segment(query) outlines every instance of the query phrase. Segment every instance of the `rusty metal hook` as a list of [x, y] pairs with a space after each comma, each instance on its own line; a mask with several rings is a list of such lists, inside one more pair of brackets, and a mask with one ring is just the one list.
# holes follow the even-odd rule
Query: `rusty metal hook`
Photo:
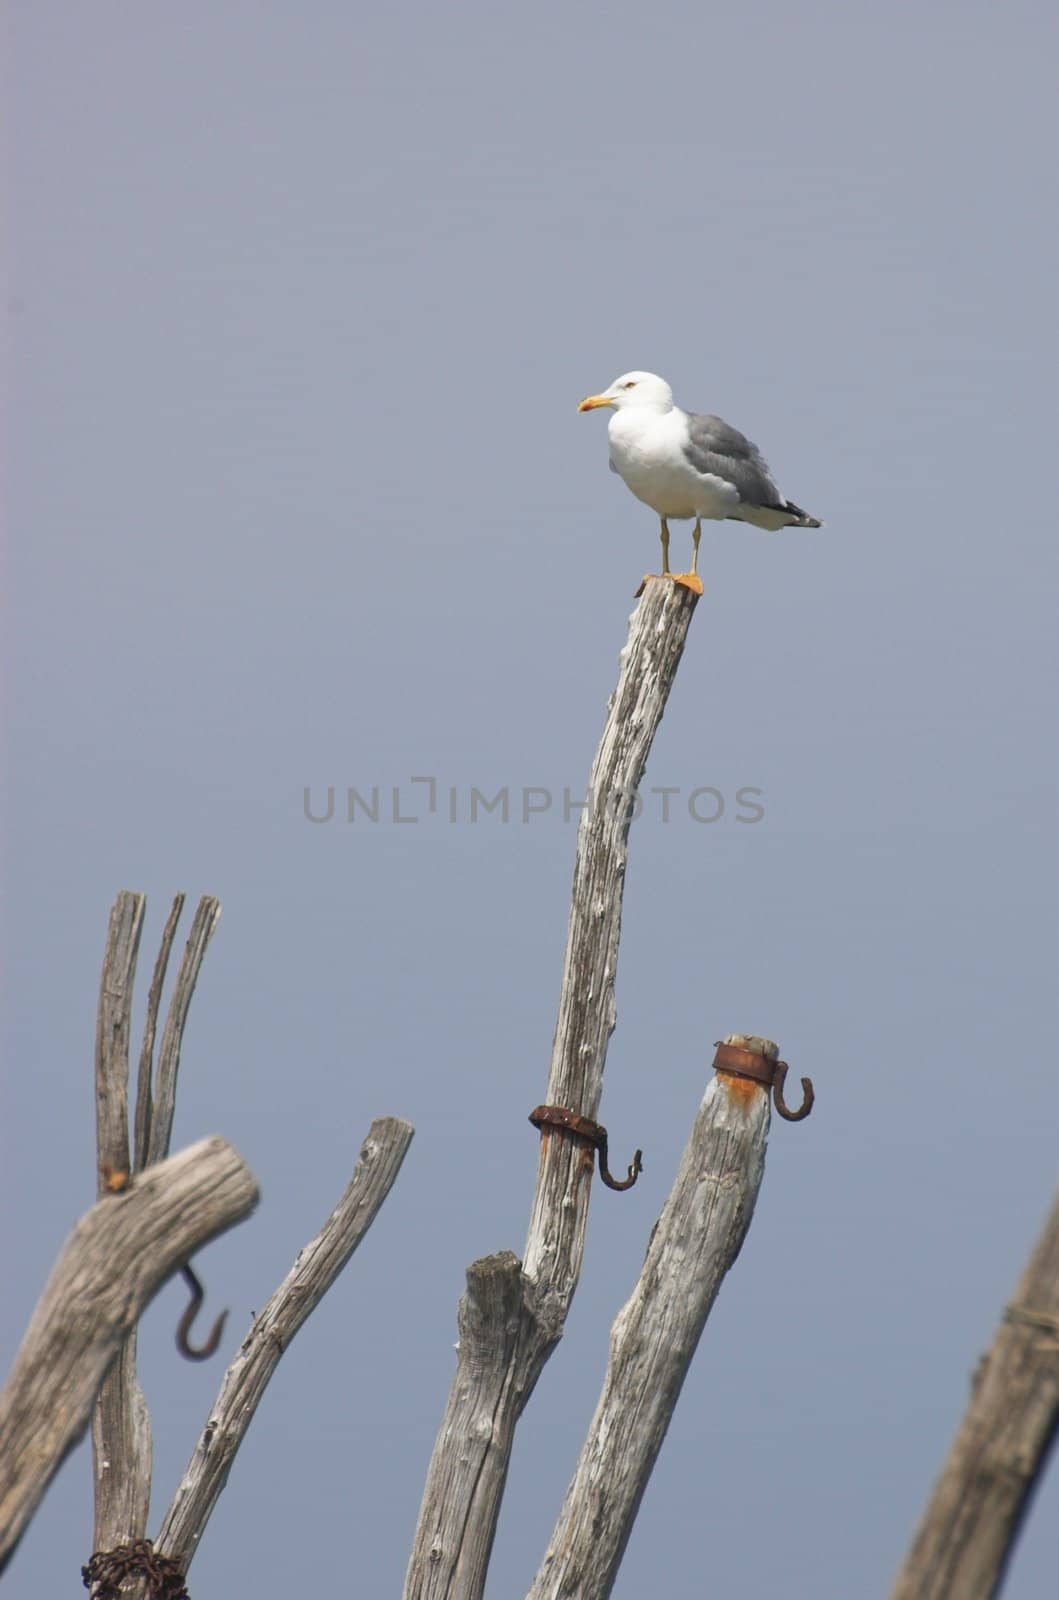
[[622, 1191], [631, 1188], [642, 1170], [642, 1151], [637, 1149], [627, 1171], [627, 1177], [623, 1180], [615, 1179], [608, 1168], [608, 1136], [605, 1127], [588, 1118], [558, 1106], [540, 1105], [529, 1116], [530, 1122], [540, 1131], [547, 1127], [555, 1127], [584, 1140], [598, 1152], [599, 1175], [604, 1184], [613, 1190]]
[[642, 1169], [642, 1150], [636, 1149], [632, 1162], [628, 1166], [626, 1179], [620, 1180], [614, 1178], [608, 1168], [608, 1136], [605, 1128], [598, 1125], [595, 1140], [598, 1157], [598, 1165], [600, 1178], [605, 1185], [613, 1190], [622, 1191], [631, 1188], [635, 1183]]
[[780, 1116], [786, 1120], [794, 1122], [801, 1120], [808, 1116], [813, 1106], [815, 1097], [814, 1090], [811, 1080], [805, 1076], [800, 1079], [803, 1093], [802, 1104], [795, 1110], [788, 1109], [783, 1092], [789, 1064], [779, 1059], [775, 1064], [772, 1091], [774, 1107]]
[[774, 1107], [779, 1117], [792, 1122], [802, 1120], [810, 1114], [815, 1098], [812, 1082], [808, 1077], [801, 1077], [803, 1096], [802, 1105], [793, 1111], [787, 1106], [783, 1093], [788, 1067], [786, 1062], [762, 1056], [743, 1047], [717, 1041], [714, 1070], [753, 1081], [762, 1085], [767, 1093], [771, 1092]]
[[227, 1310], [220, 1312], [209, 1335], [201, 1346], [192, 1345], [189, 1338], [192, 1325], [204, 1301], [205, 1293], [200, 1280], [189, 1263], [183, 1266], [181, 1270], [191, 1292], [191, 1299], [178, 1324], [176, 1335], [177, 1348], [186, 1359], [197, 1361], [206, 1360], [214, 1354], [219, 1346], [228, 1314]]

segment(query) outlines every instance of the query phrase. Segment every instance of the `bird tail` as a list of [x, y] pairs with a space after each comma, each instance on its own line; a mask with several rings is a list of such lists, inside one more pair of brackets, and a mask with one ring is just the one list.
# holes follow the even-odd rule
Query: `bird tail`
[[788, 499], [784, 508], [792, 515], [790, 525], [809, 528], [819, 528], [823, 525], [821, 521], [812, 516]]

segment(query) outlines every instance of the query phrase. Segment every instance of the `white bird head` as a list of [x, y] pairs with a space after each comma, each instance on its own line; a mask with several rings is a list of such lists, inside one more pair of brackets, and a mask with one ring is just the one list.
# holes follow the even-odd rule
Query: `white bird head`
[[661, 413], [671, 410], [674, 403], [672, 391], [669, 384], [658, 375], [642, 371], [631, 371], [620, 376], [602, 393], [589, 396], [580, 403], [578, 410], [583, 412], [601, 407], [622, 410], [634, 407]]

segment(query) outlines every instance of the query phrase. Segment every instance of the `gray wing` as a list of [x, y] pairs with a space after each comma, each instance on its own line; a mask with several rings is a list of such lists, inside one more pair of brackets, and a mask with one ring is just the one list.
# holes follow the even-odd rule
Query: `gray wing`
[[734, 486], [745, 505], [785, 510], [788, 503], [780, 492], [758, 448], [740, 432], [715, 415], [688, 413], [688, 438], [684, 446], [685, 457], [696, 471], [723, 479]]

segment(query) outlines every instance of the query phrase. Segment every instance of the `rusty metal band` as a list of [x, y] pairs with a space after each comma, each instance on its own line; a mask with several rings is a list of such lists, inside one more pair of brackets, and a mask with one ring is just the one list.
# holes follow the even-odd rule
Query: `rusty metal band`
[[112, 1600], [125, 1591], [129, 1580], [143, 1578], [143, 1592], [148, 1600], [188, 1600], [185, 1579], [176, 1562], [155, 1552], [151, 1540], [144, 1538], [120, 1545], [108, 1552], [96, 1551], [81, 1570], [84, 1587], [93, 1589], [99, 1600]]
[[619, 1191], [631, 1188], [642, 1170], [642, 1151], [637, 1149], [627, 1171], [627, 1177], [623, 1180], [615, 1179], [608, 1169], [608, 1135], [605, 1127], [588, 1118], [560, 1106], [540, 1105], [529, 1114], [529, 1121], [540, 1131], [553, 1127], [582, 1139], [598, 1152], [598, 1165], [600, 1178], [607, 1187]]
[[713, 1063], [714, 1069], [755, 1081], [770, 1089], [774, 1085], [777, 1063], [773, 1060], [742, 1047], [718, 1042]]
[[796, 1109], [789, 1108], [783, 1095], [789, 1065], [781, 1060], [772, 1060], [742, 1047], [718, 1042], [713, 1065], [715, 1070], [754, 1081], [770, 1091], [776, 1112], [787, 1121], [800, 1121], [808, 1116], [814, 1104], [815, 1094], [811, 1079], [801, 1077], [803, 1096], [802, 1104]]
[[540, 1105], [530, 1113], [529, 1120], [539, 1131], [547, 1127], [557, 1127], [584, 1139], [594, 1147], [598, 1147], [600, 1125], [590, 1119], [558, 1106]]

